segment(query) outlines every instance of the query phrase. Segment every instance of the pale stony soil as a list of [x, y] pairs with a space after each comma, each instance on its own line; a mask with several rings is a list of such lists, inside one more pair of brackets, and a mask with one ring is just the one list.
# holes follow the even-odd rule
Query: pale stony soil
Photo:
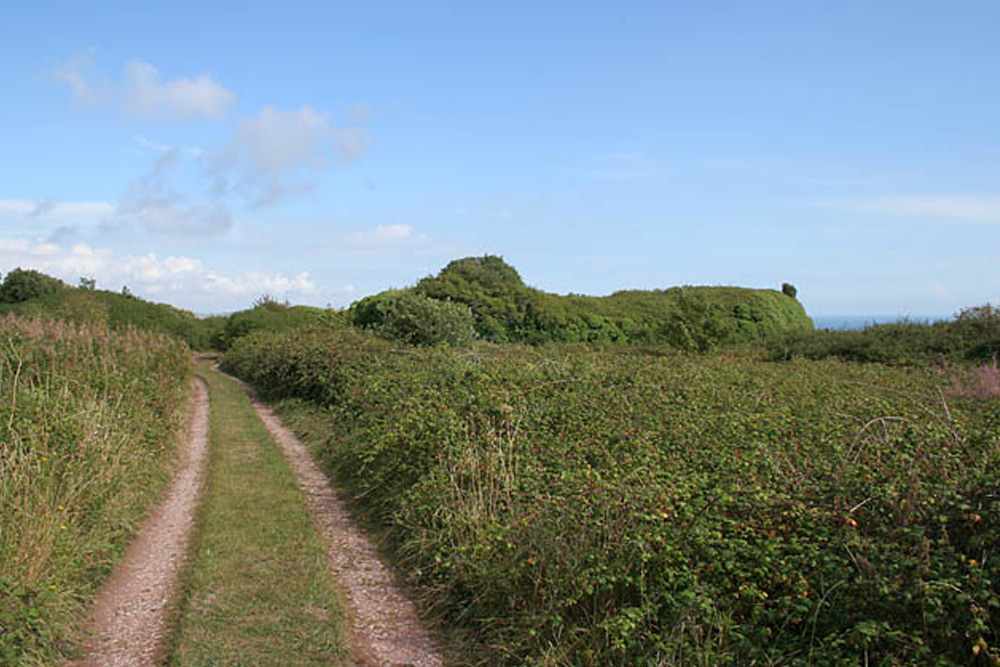
[[344, 502], [337, 497], [324, 474], [316, 465], [306, 448], [266, 405], [244, 384], [260, 417], [276, 441], [282, 448], [302, 488], [315, 523], [327, 547], [328, 563], [346, 596], [351, 628], [353, 658], [360, 665], [401, 665], [428, 666], [443, 665], [442, 657], [436, 649], [412, 602], [397, 585], [390, 570], [380, 560], [375, 547], [351, 518]]
[[195, 380], [193, 406], [179, 468], [167, 488], [164, 498], [143, 523], [137, 536], [128, 548], [124, 560], [113, 572], [98, 594], [86, 626], [87, 636], [83, 648], [87, 657], [77, 665], [157, 665], [166, 631], [165, 610], [174, 590], [194, 521], [194, 514], [200, 494], [208, 450], [209, 398], [204, 382]]

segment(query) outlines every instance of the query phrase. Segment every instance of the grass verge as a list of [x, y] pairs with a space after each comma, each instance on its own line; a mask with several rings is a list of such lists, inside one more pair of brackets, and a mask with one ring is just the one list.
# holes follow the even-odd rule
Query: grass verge
[[172, 615], [173, 634], [168, 649], [168, 661], [180, 664], [328, 664], [346, 661], [347, 652], [346, 629], [339, 592], [327, 569], [324, 550], [293, 474], [257, 416], [245, 394], [236, 384], [201, 364], [198, 373], [208, 384], [212, 403], [209, 463], [206, 492], [199, 511], [198, 524], [188, 564], [181, 577], [181, 594]]
[[0, 664], [52, 664], [73, 654], [72, 639], [88, 605], [116, 562], [120, 560], [149, 506], [156, 501], [175, 464], [178, 440], [183, 431], [190, 368], [188, 347], [165, 337], [131, 330], [112, 332], [99, 325], [81, 325], [45, 319], [30, 320], [8, 315], [0, 318]]

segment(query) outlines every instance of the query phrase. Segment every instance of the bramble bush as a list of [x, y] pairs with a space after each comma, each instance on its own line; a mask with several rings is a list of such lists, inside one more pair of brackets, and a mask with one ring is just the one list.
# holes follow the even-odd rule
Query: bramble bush
[[29, 320], [10, 315], [0, 316], [0, 664], [51, 664], [69, 654], [71, 637], [85, 607], [122, 553], [150, 504], [155, 500], [174, 463], [177, 436], [183, 425], [190, 362], [186, 345], [168, 337], [131, 330], [112, 332], [101, 326], [40, 319]]
[[938, 664], [1000, 661], [1000, 410], [996, 399], [942, 398], [939, 376], [930, 370], [801, 360], [779, 365], [729, 356], [664, 355], [654, 350], [495, 346], [414, 350], [355, 332], [314, 331], [242, 338], [224, 358], [223, 367], [254, 383], [310, 443], [327, 471], [368, 518], [384, 525], [401, 566], [449, 626], [464, 632], [470, 662], [494, 664]]
[[382, 338], [419, 346], [447, 345], [464, 346], [471, 344], [476, 335], [472, 313], [468, 306], [460, 303], [436, 300], [416, 293], [391, 290], [362, 300], [352, 305], [350, 315], [353, 324], [360, 329], [367, 330]]
[[837, 358], [850, 361], [899, 365], [925, 365], [929, 363], [973, 361], [987, 362], [1000, 353], [1000, 310], [988, 304], [961, 310], [952, 321], [926, 323], [903, 320], [894, 323], [871, 325], [862, 330], [846, 331], [819, 330], [815, 331], [800, 329], [779, 334], [763, 342], [764, 355], [773, 360]]

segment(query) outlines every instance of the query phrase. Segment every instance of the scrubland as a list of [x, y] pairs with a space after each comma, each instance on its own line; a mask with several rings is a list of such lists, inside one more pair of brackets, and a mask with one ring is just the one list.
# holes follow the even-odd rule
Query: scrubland
[[314, 330], [244, 337], [225, 357], [224, 367], [254, 383], [284, 411], [361, 513], [382, 529], [402, 571], [461, 644], [470, 662], [561, 664], [937, 663], [999, 660], [1000, 597], [1000, 403], [958, 390], [941, 369], [825, 361], [762, 362], [749, 350], [692, 356], [651, 349], [493, 346], [416, 349], [345, 331]]
[[0, 606], [0, 662], [49, 662], [70, 649], [66, 642], [83, 609], [123, 551], [150, 503], [156, 499], [175, 462], [175, 446], [185, 420], [189, 367], [187, 346], [165, 336], [128, 330], [113, 333], [102, 327], [8, 315], [0, 318]]

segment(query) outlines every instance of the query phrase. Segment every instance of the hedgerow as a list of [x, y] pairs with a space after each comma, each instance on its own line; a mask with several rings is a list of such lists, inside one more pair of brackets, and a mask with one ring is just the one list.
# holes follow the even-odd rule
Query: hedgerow
[[352, 332], [300, 331], [283, 336], [253, 335], [236, 343], [223, 366], [257, 385], [313, 443], [326, 469], [370, 519], [385, 524], [400, 564], [450, 626], [465, 629], [473, 659], [493, 664], [705, 664], [806, 663], [937, 664], [1000, 661], [1000, 406], [995, 399], [943, 395], [932, 371], [831, 361], [772, 364], [741, 358], [577, 349], [479, 346], [470, 350], [404, 348]]
[[51, 663], [69, 654], [71, 637], [85, 607], [122, 553], [150, 503], [157, 497], [175, 458], [177, 435], [183, 423], [189, 364], [187, 346], [168, 337], [131, 330], [112, 332], [103, 327], [50, 320], [28, 320], [9, 315], [0, 317], [0, 664]]

